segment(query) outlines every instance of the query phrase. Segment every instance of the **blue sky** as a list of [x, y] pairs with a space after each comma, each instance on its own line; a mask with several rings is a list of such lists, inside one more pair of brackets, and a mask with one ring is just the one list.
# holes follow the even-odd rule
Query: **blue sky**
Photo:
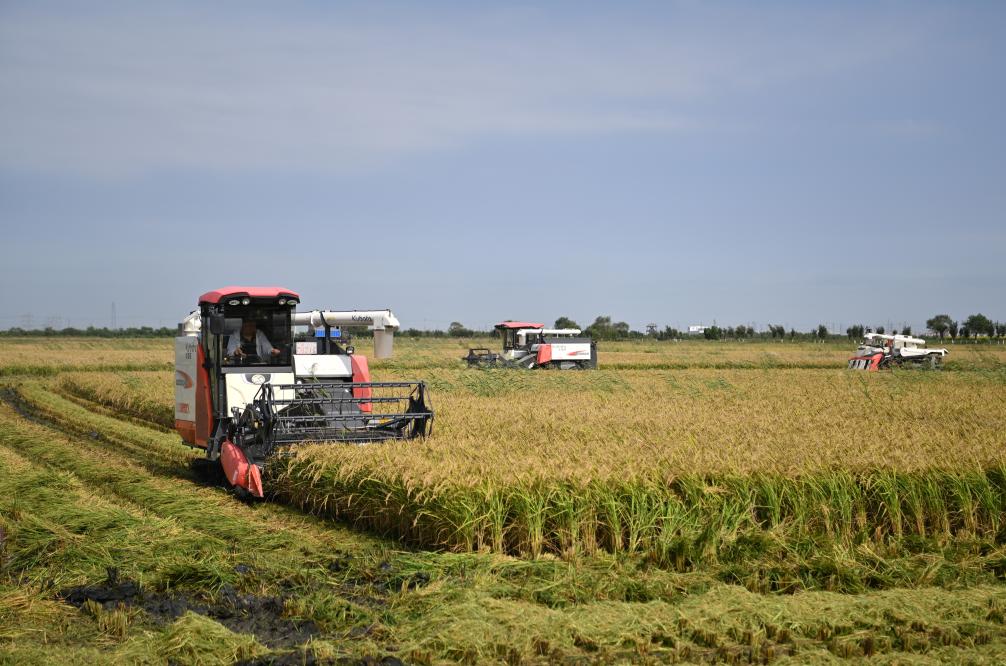
[[340, 309], [392, 307], [406, 326], [487, 325], [499, 319], [572, 317], [584, 325], [601, 313], [635, 326], [704, 323], [794, 326], [921, 323], [936, 312], [1005, 319], [1006, 95], [1006, 6], [999, 3], [679, 3], [644, 4], [298, 3], [170, 4], [4, 3], [0, 13], [0, 325], [107, 324], [114, 301], [119, 325], [172, 325], [193, 307], [198, 293], [227, 283], [279, 284], [301, 291], [305, 305]]

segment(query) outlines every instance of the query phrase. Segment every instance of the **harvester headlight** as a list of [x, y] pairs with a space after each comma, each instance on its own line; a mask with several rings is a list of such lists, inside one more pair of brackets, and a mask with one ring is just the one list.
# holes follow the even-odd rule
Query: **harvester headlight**
[[250, 298], [246, 297], [242, 299], [241, 303], [244, 305], [249, 305], [250, 303]]
[[265, 376], [261, 374], [255, 374], [250, 377], [250, 382], [253, 384], [260, 385], [265, 382]]
[[278, 304], [280, 305], [284, 305], [286, 304], [286, 300], [284, 299], [279, 299]]
[[288, 301], [287, 299], [287, 304], [293, 306], [297, 305], [298, 301], [294, 299], [289, 299]]
[[229, 301], [229, 305], [235, 306], [239, 304], [241, 302], [237, 299], [232, 299]]

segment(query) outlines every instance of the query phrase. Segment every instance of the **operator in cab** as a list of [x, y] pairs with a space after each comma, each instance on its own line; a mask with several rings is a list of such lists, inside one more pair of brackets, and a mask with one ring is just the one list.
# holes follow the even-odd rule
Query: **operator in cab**
[[256, 322], [252, 319], [243, 320], [239, 335], [230, 335], [225, 355], [238, 359], [243, 359], [249, 357], [257, 357], [264, 362], [271, 358], [278, 357], [282, 351], [274, 347], [263, 331], [258, 330]]

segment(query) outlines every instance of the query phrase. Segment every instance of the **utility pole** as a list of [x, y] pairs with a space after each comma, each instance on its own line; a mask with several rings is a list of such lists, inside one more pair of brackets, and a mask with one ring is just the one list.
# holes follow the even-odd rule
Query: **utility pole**
[[114, 300], [111, 305], [110, 327], [112, 330], [116, 329], [116, 305]]

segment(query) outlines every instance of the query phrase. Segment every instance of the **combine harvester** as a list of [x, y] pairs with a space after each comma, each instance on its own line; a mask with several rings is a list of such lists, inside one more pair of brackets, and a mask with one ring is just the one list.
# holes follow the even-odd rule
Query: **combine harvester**
[[495, 353], [486, 348], [471, 348], [464, 359], [470, 367], [505, 367], [573, 369], [597, 369], [597, 345], [590, 337], [581, 337], [581, 330], [573, 328], [563, 329], [547, 329], [540, 323], [505, 321], [493, 327], [500, 333], [503, 343], [502, 355]]
[[303, 442], [348, 442], [359, 443], [426, 436], [432, 429], [433, 412], [426, 400], [426, 385], [421, 382], [371, 382], [367, 357], [356, 355], [343, 334], [344, 327], [365, 326], [373, 331], [376, 358], [390, 357], [398, 321], [390, 310], [295, 312], [301, 297], [295, 292], [278, 287], [252, 287], [230, 286], [201, 295], [196, 309], [180, 323], [176, 346], [175, 426], [185, 443], [205, 449], [207, 460], [220, 463], [227, 478], [239, 496], [263, 497], [262, 476], [265, 461], [279, 449]]
[[871, 332], [866, 334], [864, 342], [859, 346], [854, 356], [849, 359], [847, 366], [851, 369], [874, 371], [890, 367], [907, 365], [921, 367], [939, 368], [949, 351], [945, 348], [933, 349], [924, 349], [925, 340], [905, 335], [886, 335]]

